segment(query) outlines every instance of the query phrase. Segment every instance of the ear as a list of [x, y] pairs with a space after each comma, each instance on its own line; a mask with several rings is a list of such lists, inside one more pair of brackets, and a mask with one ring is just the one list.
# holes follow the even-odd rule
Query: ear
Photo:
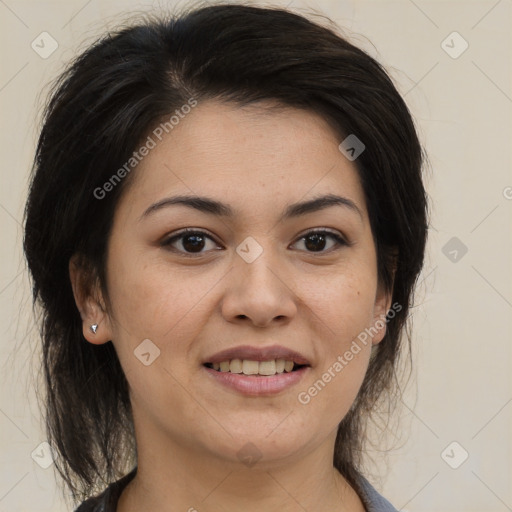
[[[83, 335], [87, 341], [93, 344], [102, 344], [106, 343], [112, 339], [110, 319], [108, 315], [100, 288], [98, 280], [92, 273], [89, 268], [84, 265], [83, 260], [77, 253], [69, 260], [69, 272], [71, 284], [76, 305], [80, 313], [82, 324]], [[97, 324], [96, 333], [90, 327]]]
[[[374, 307], [374, 314], [372, 326], [375, 329], [371, 332], [377, 331], [372, 338], [372, 345], [376, 345], [381, 342], [385, 335], [386, 331], [386, 316], [391, 307], [394, 283], [398, 260], [398, 251], [397, 247], [388, 247], [385, 252], [386, 262], [386, 266], [390, 269], [391, 275], [391, 284], [388, 290], [379, 278]], [[402, 308], [400, 305], [398, 311]]]
[[386, 315], [391, 307], [392, 295], [392, 290], [386, 290], [383, 284], [379, 282], [374, 306], [374, 313], [372, 325], [372, 332], [376, 332], [372, 337], [372, 345], [376, 345], [381, 342], [385, 335], [386, 331]]

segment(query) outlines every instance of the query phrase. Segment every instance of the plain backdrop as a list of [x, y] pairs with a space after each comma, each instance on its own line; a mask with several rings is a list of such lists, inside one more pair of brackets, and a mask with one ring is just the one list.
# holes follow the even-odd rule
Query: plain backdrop
[[[367, 466], [369, 479], [399, 510], [413, 512], [503, 512], [512, 510], [512, 281], [511, 277], [512, 191], [511, 155], [512, 115], [512, 0], [460, 1], [404, 0], [398, 1], [290, 0], [263, 5], [280, 5], [304, 14], [316, 12], [330, 17], [355, 44], [364, 48], [387, 68], [410, 107], [431, 162], [426, 179], [432, 210], [427, 257], [412, 311], [414, 373], [386, 436], [379, 437]], [[23, 210], [31, 164], [47, 85], [78, 51], [130, 12], [173, 6], [173, 2], [77, 0], [42, 1], [4, 0], [0, 2], [0, 102], [1, 116], [0, 261], [1, 451], [0, 512], [68, 512], [51, 460], [46, 469], [35, 454], [44, 453], [45, 435], [32, 384], [38, 377], [39, 342], [30, 303], [30, 290], [21, 250]]]

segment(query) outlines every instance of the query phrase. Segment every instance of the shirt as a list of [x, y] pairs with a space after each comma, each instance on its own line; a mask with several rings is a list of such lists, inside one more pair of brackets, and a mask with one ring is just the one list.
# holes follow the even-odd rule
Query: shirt
[[[132, 471], [120, 479], [110, 485], [100, 494], [94, 497], [89, 498], [80, 504], [80, 506], [73, 512], [116, 512], [119, 497], [126, 486], [135, 477], [137, 466]], [[367, 512], [398, 512], [394, 506], [377, 492], [373, 486], [361, 474], [360, 479], [356, 486], [356, 490]]]

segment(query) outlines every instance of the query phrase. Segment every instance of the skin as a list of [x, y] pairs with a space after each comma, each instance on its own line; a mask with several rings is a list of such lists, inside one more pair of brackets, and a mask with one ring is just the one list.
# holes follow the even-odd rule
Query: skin
[[[90, 343], [99, 344], [112, 340], [129, 383], [138, 451], [138, 474], [121, 495], [118, 512], [193, 510], [213, 512], [252, 511], [365, 511], [360, 498], [332, 464], [337, 427], [355, 399], [368, 366], [372, 346], [382, 341], [385, 325], [306, 406], [298, 401], [297, 394], [308, 389], [346, 351], [360, 332], [375, 325], [391, 306], [391, 294], [379, 285], [375, 248], [363, 191], [355, 166], [339, 150], [340, 137], [315, 113], [294, 109], [270, 112], [262, 104], [245, 107], [209, 101], [196, 106], [139, 164], [117, 207], [108, 251], [107, 280], [109, 303], [99, 290], [86, 291], [81, 285], [81, 271], [71, 261], [70, 274], [83, 323], [83, 334]], [[271, 397], [248, 397], [215, 383], [205, 372], [202, 362], [216, 351], [243, 344], [262, 346], [280, 344], [304, 354], [312, 365], [300, 383]], [[219, 217], [183, 206], [167, 206], [141, 219], [144, 210], [165, 198], [180, 194], [204, 195], [230, 205], [237, 212], [233, 218]], [[353, 201], [362, 215], [344, 206], [333, 206], [284, 221], [277, 220], [287, 205], [325, 194], [337, 194]], [[185, 227], [206, 231], [212, 238], [205, 238], [199, 253], [190, 251], [190, 238], [176, 239], [171, 247], [158, 242]], [[264, 250], [252, 264], [241, 258], [235, 248], [250, 235]], [[351, 243], [343, 246], [328, 236], [324, 245], [302, 239], [311, 229], [327, 228]], [[146, 367], [133, 352], [147, 338], [160, 349], [160, 355]], [[236, 454], [250, 441], [262, 457], [250, 468]], [[100, 324], [95, 335], [88, 329], [92, 323]]]

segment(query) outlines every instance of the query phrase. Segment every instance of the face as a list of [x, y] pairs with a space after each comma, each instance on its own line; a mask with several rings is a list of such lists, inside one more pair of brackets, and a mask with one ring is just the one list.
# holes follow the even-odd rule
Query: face
[[[364, 378], [372, 347], [383, 338], [382, 317], [390, 306], [389, 296], [378, 284], [376, 253], [364, 196], [355, 166], [338, 149], [341, 140], [318, 115], [295, 109], [270, 112], [256, 106], [243, 107], [210, 101], [198, 105], [141, 161], [117, 207], [108, 249], [107, 282], [111, 307], [107, 314], [90, 305], [90, 322], [100, 323], [94, 336], [84, 327], [84, 334], [92, 344], [112, 340], [129, 383], [133, 411], [137, 422], [183, 448], [236, 462], [244, 450], [256, 449], [266, 461], [294, 459], [334, 438], [337, 426], [352, 404]], [[279, 359], [300, 361], [305, 366], [273, 376], [227, 373], [207, 366], [239, 358], [244, 372], [272, 373]], [[223, 204], [220, 212], [215, 208], [168, 201], [175, 196], [203, 197]], [[344, 199], [300, 209], [291, 206], [329, 195]], [[374, 336], [363, 344], [358, 336], [372, 327]], [[232, 354], [215, 355], [228, 349], [236, 349]]]

